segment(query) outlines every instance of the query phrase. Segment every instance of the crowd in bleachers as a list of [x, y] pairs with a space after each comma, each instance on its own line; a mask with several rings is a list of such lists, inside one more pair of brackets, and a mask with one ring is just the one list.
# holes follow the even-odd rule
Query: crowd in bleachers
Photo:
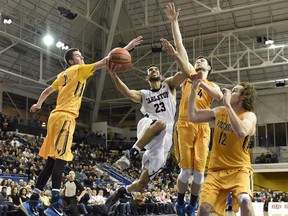
[[[3, 199], [0, 206], [4, 206], [4, 212], [6, 204], [10, 213], [12, 210], [14, 215], [21, 215], [19, 208], [24, 199], [20, 198], [20, 193], [26, 193], [25, 197], [29, 199], [38, 175], [43, 167], [45, 161], [37, 155], [44, 138], [32, 138], [25, 135], [23, 136], [9, 130], [5, 131], [1, 130], [0, 137], [0, 177], [1, 185], [0, 190]], [[104, 199], [116, 190], [119, 186], [112, 181], [110, 176], [106, 173], [102, 171], [98, 168], [105, 164], [111, 167], [122, 155], [122, 151], [109, 151], [101, 142], [97, 143], [90, 142], [89, 145], [83, 142], [73, 145], [74, 160], [67, 165], [66, 170], [66, 175], [69, 170], [73, 170], [77, 173], [76, 178], [86, 187], [87, 195], [82, 201], [92, 215], [96, 215], [91, 206], [93, 202], [89, 199], [103, 190]], [[125, 214], [136, 215], [136, 212], [141, 212], [145, 211], [157, 214], [164, 214], [175, 213], [173, 204], [176, 197], [175, 185], [177, 173], [175, 170], [177, 166], [172, 165], [170, 160], [167, 165], [168, 170], [163, 172], [157, 176], [149, 186], [149, 190], [142, 193], [134, 193], [125, 200], [122, 199], [113, 209], [116, 215], [123, 215]], [[139, 167], [134, 166], [122, 173], [132, 181], [138, 178], [140, 173]], [[51, 185], [49, 183], [42, 194], [43, 206], [47, 206], [47, 195], [51, 189]], [[27, 185], [23, 179], [28, 178], [29, 183]], [[22, 180], [12, 180], [15, 176]], [[100, 140], [104, 136], [98, 136]], [[112, 185], [109, 189], [107, 185]], [[64, 182], [65, 176], [62, 177]], [[122, 172], [118, 169], [117, 172]]]
[[278, 191], [274, 191], [270, 189], [262, 189], [262, 191], [256, 192], [253, 193], [253, 202], [264, 202], [264, 211], [268, 211], [268, 206], [269, 202], [288, 202], [288, 197], [286, 194], [286, 192]]
[[[75, 136], [80, 137], [84, 135], [72, 148], [74, 155], [74, 160], [67, 164], [63, 179], [63, 183], [67, 173], [71, 170], [76, 171], [76, 179], [83, 184], [86, 190], [86, 194], [81, 201], [84, 205], [86, 210], [80, 209], [81, 214], [94, 215], [100, 212], [107, 197], [120, 186], [112, 180], [108, 173], [101, 171], [101, 166], [108, 166], [132, 181], [139, 178], [141, 163], [135, 164], [124, 171], [119, 170], [114, 164], [123, 154], [122, 152], [123, 148], [116, 150], [107, 149], [105, 143], [107, 138], [102, 134], [96, 134], [83, 131], [77, 132]], [[16, 215], [20, 215], [19, 206], [24, 201], [29, 198], [34, 187], [38, 175], [42, 169], [45, 161], [37, 155], [44, 138], [34, 137], [22, 136], [14, 132], [7, 132], [11, 129], [5, 130], [6, 120], [2, 117], [2, 124], [0, 138], [0, 211], [7, 211]], [[110, 210], [115, 215], [135, 215], [143, 213], [163, 214], [165, 215], [175, 213], [174, 204], [177, 198], [176, 185], [177, 175], [179, 171], [175, 161], [172, 157], [168, 159], [165, 169], [155, 177], [148, 187], [141, 192], [134, 193], [122, 199], [114, 206]], [[260, 193], [255, 193], [254, 201], [265, 203], [264, 208], [268, 206], [267, 202], [274, 201], [288, 201], [287, 193], [280, 193], [262, 192]], [[41, 195], [42, 207], [49, 207], [49, 200], [51, 193], [51, 183], [48, 183]], [[276, 162], [273, 155], [266, 155], [262, 154], [260, 157], [260, 163], [269, 163]], [[185, 199], [188, 204], [190, 196], [188, 192]], [[123, 146], [119, 140], [117, 146]], [[12, 180], [15, 176], [20, 178], [17, 180]], [[65, 209], [69, 212], [69, 206]], [[23, 179], [28, 179], [26, 183]], [[125, 139], [123, 142], [127, 143]]]
[[256, 164], [269, 163], [278, 163], [278, 159], [277, 155], [273, 153], [267, 152], [266, 154], [262, 153], [261, 155], [256, 157], [255, 162]]

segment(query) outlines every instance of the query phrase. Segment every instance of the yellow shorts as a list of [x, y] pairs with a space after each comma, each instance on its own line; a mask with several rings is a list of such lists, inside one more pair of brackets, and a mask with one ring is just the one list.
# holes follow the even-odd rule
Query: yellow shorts
[[49, 157], [60, 159], [67, 161], [72, 161], [73, 157], [71, 150], [72, 143], [75, 126], [75, 120], [74, 116], [66, 113], [60, 112], [51, 113], [49, 117], [47, 128], [47, 134], [43, 143], [40, 150], [39, 155], [40, 156], [47, 159]]
[[225, 214], [227, 198], [230, 192], [232, 192], [232, 204], [234, 212], [238, 212], [239, 208], [239, 204], [238, 201], [237, 196], [242, 193], [248, 193], [252, 198], [253, 184], [253, 175], [252, 171], [248, 169], [244, 169], [238, 168], [240, 169], [235, 169], [216, 171], [208, 171], [208, 173], [201, 190], [199, 203], [203, 203], [204, 202], [209, 204], [213, 207], [212, 211], [217, 213], [220, 216], [224, 216]]
[[174, 138], [175, 154], [178, 164], [180, 168], [190, 168], [195, 170], [199, 172], [204, 172], [208, 154], [209, 150], [210, 130], [209, 125], [206, 123], [200, 124], [196, 123], [196, 124], [188, 121], [178, 120], [175, 125], [174, 132]]

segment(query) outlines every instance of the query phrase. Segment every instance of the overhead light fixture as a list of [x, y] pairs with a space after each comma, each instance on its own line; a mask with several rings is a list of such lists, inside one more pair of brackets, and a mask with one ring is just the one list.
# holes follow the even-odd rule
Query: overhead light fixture
[[285, 87], [286, 83], [284, 79], [282, 80], [276, 80], [275, 83], [276, 87]]
[[274, 44], [274, 40], [271, 39], [273, 38], [268, 38], [264, 36], [258, 36], [257, 39], [258, 44], [259, 43], [263, 43], [267, 45], [270, 45]]
[[68, 50], [69, 48], [69, 46], [64, 43], [60, 41], [59, 40], [56, 44], [57, 49], [58, 48], [61, 48], [63, 50]]
[[54, 40], [54, 38], [50, 35], [48, 34], [44, 36], [43, 41], [47, 46], [49, 46], [53, 44]]
[[265, 43], [266, 45], [270, 45], [274, 44], [274, 40], [270, 39], [266, 40]]
[[77, 17], [77, 13], [72, 13], [70, 10], [63, 7], [58, 7], [57, 9], [59, 13], [63, 16], [68, 19], [73, 20]]
[[8, 16], [4, 15], [2, 15], [2, 20], [4, 24], [11, 24], [12, 23], [12, 19]]
[[160, 43], [156, 44], [151, 44], [151, 49], [152, 53], [161, 52], [162, 52], [162, 44]]

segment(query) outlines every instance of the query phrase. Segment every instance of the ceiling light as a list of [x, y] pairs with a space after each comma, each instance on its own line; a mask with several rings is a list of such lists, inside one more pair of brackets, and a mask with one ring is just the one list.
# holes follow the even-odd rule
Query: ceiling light
[[274, 40], [271, 39], [273, 38], [268, 37], [270, 38], [268, 38], [264, 36], [258, 36], [257, 38], [257, 42], [260, 43], [265, 43], [263, 44], [269, 45], [274, 44]]
[[12, 23], [12, 19], [8, 16], [2, 15], [2, 20], [4, 24], [11, 24]]
[[68, 50], [69, 48], [69, 46], [64, 43], [60, 41], [59, 40], [56, 44], [57, 49], [58, 48], [61, 48], [63, 50]]
[[56, 44], [57, 49], [58, 48], [62, 48], [60, 47], [64, 46], [64, 43], [60, 41], [59, 40]]
[[270, 39], [266, 40], [265, 43], [266, 45], [270, 45], [274, 44], [274, 40]]
[[45, 35], [43, 39], [44, 43], [48, 46], [52, 45], [54, 41], [54, 38], [50, 35]]
[[287, 84], [286, 83], [284, 79], [282, 80], [276, 80], [275, 83], [276, 87], [283, 87]]

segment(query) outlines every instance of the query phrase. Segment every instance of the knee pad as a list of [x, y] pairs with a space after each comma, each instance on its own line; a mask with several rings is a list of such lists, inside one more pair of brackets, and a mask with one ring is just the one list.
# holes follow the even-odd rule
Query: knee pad
[[199, 185], [201, 185], [204, 181], [204, 173], [200, 172], [194, 170], [193, 174], [194, 180], [193, 179], [194, 183], [195, 183]]
[[179, 175], [178, 177], [180, 181], [181, 179], [181, 182], [186, 183], [187, 183], [192, 173], [192, 169], [186, 168], [181, 168], [181, 170]]
[[250, 195], [246, 193], [242, 193], [237, 196], [239, 205], [241, 205], [241, 203], [245, 200], [251, 200]]

